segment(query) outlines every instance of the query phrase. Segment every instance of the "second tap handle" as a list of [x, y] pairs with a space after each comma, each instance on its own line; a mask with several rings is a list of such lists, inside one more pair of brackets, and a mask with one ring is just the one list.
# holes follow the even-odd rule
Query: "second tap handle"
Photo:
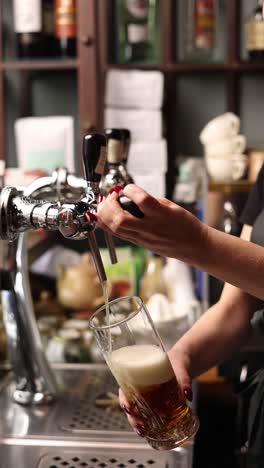
[[90, 231], [88, 235], [88, 240], [90, 247], [91, 252], [95, 266], [99, 279], [101, 284], [107, 281], [107, 279], [104, 267], [100, 253], [95, 236], [94, 231]]
[[116, 253], [115, 246], [113, 238], [113, 236], [109, 233], [105, 231], [104, 230], [104, 235], [106, 244], [109, 252], [111, 263], [114, 264], [118, 262], [117, 256]]
[[123, 195], [118, 199], [119, 203], [124, 210], [129, 212], [130, 213], [134, 216], [138, 218], [143, 218], [144, 216], [144, 214], [134, 202], [127, 197]]
[[106, 139], [105, 135], [98, 133], [92, 133], [84, 136], [83, 143], [83, 162], [85, 173], [85, 177], [88, 182], [99, 183], [102, 175], [104, 174], [106, 159]]

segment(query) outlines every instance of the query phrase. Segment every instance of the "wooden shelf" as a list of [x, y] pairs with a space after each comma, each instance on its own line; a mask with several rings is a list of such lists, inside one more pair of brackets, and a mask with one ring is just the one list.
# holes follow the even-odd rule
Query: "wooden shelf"
[[252, 189], [253, 185], [253, 182], [248, 181], [250, 180], [245, 179], [245, 180], [232, 181], [224, 182], [217, 182], [209, 181], [208, 188], [209, 191], [227, 193], [244, 192], [248, 192]]
[[[264, 63], [251, 63], [244, 62], [240, 63], [178, 63], [156, 64], [117, 64], [113, 63], [107, 65], [107, 68], [112, 68], [128, 70], [135, 68], [145, 70], [158, 70], [166, 72], [211, 72], [217, 71], [224, 72], [245, 72], [264, 71]], [[4, 70], [47, 70], [76, 69], [79, 67], [79, 59], [73, 59], [35, 60], [23, 60], [5, 61], [0, 63], [0, 67]]]
[[108, 63], [107, 65], [106, 63], [105, 71], [110, 68], [112, 69], [129, 70], [133, 69], [148, 70], [157, 70], [164, 71], [166, 67], [161, 64], [146, 64], [138, 63], [124, 64], [112, 63]]
[[120, 69], [129, 70], [133, 68], [145, 70], [159, 70], [165, 72], [179, 73], [198, 72], [234, 72], [238, 73], [247, 72], [260, 72], [264, 71], [264, 63], [235, 62], [231, 63], [177, 63], [155, 64], [142, 64], [138, 63], [128, 64], [123, 64], [109, 63], [105, 68], [113, 68]]
[[111, 68], [125, 70], [129, 70], [134, 68], [144, 70], [159, 70], [165, 72], [191, 72], [195, 71], [199, 72], [204, 71], [230, 71], [230, 66], [226, 64], [222, 63], [177, 63], [155, 64], [142, 64], [138, 63], [128, 64], [123, 64], [109, 63], [106, 68]]
[[0, 63], [0, 68], [7, 71], [10, 70], [30, 70], [34, 71], [41, 70], [53, 70], [53, 71], [65, 69], [77, 69], [79, 65], [79, 59], [66, 59], [56, 60], [58, 59], [51, 60], [47, 60], [43, 59], [41, 60], [22, 60], [8, 61], [4, 61]]
[[245, 62], [247, 61], [243, 62], [236, 62], [231, 65], [233, 71], [244, 72], [264, 71], [264, 62], [254, 62], [256, 63], [250, 62]]
[[216, 367], [210, 369], [204, 373], [200, 375], [197, 379], [199, 383], [213, 384], [217, 383], [221, 383], [225, 382], [226, 379], [222, 376], [220, 376], [219, 377], [218, 372]]
[[170, 63], [166, 65], [165, 64], [164, 70], [170, 72], [198, 72], [219, 71], [230, 71], [230, 67], [228, 64], [224, 63]]
[[198, 72], [205, 71], [235, 72], [239, 73], [246, 72], [251, 72], [264, 71], [264, 62], [255, 63], [245, 62], [232, 62], [228, 63], [189, 63], [169, 64], [164, 68], [168, 71], [173, 71], [178, 72], [176, 71], [191, 72], [196, 71]]

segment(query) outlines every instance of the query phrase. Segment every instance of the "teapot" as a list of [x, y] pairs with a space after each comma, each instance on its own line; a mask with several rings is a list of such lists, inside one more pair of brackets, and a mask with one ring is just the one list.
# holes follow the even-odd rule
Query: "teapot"
[[[82, 255], [81, 260], [78, 264], [67, 266], [60, 266], [58, 270], [57, 287], [57, 291], [58, 301], [65, 307], [73, 309], [84, 309], [89, 310], [97, 307], [104, 303], [104, 299], [101, 285], [90, 253], [86, 253]], [[108, 292], [110, 295], [110, 287], [108, 283]]]

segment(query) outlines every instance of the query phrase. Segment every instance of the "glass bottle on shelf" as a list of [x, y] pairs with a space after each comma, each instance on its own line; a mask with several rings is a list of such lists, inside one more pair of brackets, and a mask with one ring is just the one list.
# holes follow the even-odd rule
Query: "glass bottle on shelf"
[[222, 217], [220, 221], [219, 229], [227, 233], [232, 235], [239, 236], [241, 231], [241, 224], [239, 223], [239, 219], [235, 205], [231, 200], [226, 200], [224, 203]]
[[147, 303], [151, 296], [157, 293], [167, 296], [167, 290], [165, 282], [163, 275], [163, 268], [165, 264], [165, 259], [159, 255], [149, 252], [148, 258], [146, 260], [146, 265], [144, 273], [140, 282], [139, 294], [143, 301]]
[[245, 46], [249, 59], [253, 61], [264, 61], [264, 28], [263, 5], [263, 0], [259, 0], [257, 5], [250, 16], [247, 20], [245, 24]]
[[45, 57], [52, 57], [54, 54], [54, 39], [55, 41], [54, 34], [54, 1], [52, 0], [42, 0], [42, 15], [43, 29], [44, 53]]
[[131, 133], [128, 129], [122, 128], [124, 129], [120, 129], [122, 137], [123, 143], [122, 159], [120, 163], [118, 168], [120, 173], [121, 174], [124, 181], [125, 185], [127, 184], [134, 183], [134, 181], [127, 169], [127, 163], [128, 159], [131, 140]]
[[41, 0], [13, 0], [13, 8], [14, 30], [16, 37], [16, 53], [19, 58], [35, 58], [43, 56], [43, 46], [42, 23], [42, 7]]
[[158, 5], [158, 0], [116, 0], [115, 8], [116, 20], [116, 63], [159, 63], [160, 59], [160, 41]]
[[76, 0], [54, 0], [55, 28], [55, 55], [63, 57], [74, 57], [76, 54], [76, 38], [77, 30], [76, 7]]
[[215, 62], [223, 62], [225, 58], [226, 44], [225, 24], [226, 0], [186, 0], [186, 2], [179, 2], [178, 9], [178, 19], [177, 24], [178, 36], [177, 40], [178, 46], [178, 59], [182, 62], [196, 62], [200, 63]]

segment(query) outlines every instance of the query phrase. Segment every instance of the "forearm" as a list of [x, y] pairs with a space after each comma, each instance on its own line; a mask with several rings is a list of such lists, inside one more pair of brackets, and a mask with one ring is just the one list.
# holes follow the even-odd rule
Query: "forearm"
[[98, 207], [98, 226], [109, 231], [122, 238], [167, 257], [173, 257], [195, 266], [224, 281], [230, 283], [263, 300], [264, 296], [264, 248], [252, 243], [227, 234], [212, 228], [201, 222], [190, 213], [166, 199], [155, 199], [138, 187], [133, 185], [127, 185], [124, 190], [125, 195], [138, 205], [140, 209], [144, 214], [144, 218], [138, 219], [123, 210], [117, 200], [117, 194], [113, 193]]
[[245, 295], [242, 301], [230, 300], [228, 305], [221, 301], [208, 309], [186, 334], [175, 344], [171, 351], [171, 356], [175, 350], [175, 357], [179, 349], [187, 355], [190, 366], [189, 372], [192, 377], [196, 377], [208, 369], [217, 365], [231, 356], [234, 351], [238, 350], [241, 345], [247, 342], [251, 335], [252, 331], [250, 321], [254, 311], [258, 308], [259, 302], [249, 296]]
[[182, 260], [205, 271], [215, 277], [233, 285], [262, 300], [264, 299], [264, 249], [263, 247], [234, 236], [226, 234], [220, 231], [210, 227], [204, 226], [202, 235], [198, 241], [199, 245], [195, 245], [184, 254]]

